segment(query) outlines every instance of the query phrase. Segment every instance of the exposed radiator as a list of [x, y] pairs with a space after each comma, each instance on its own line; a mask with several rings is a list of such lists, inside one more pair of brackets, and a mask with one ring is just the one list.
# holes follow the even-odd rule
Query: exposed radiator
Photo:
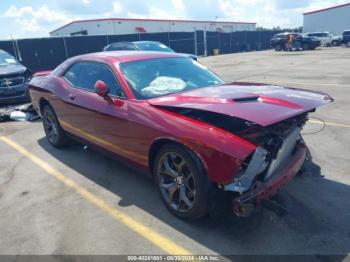
[[297, 127], [284, 139], [283, 143], [278, 152], [276, 158], [272, 160], [269, 166], [264, 179], [265, 181], [269, 179], [277, 170], [283, 166], [291, 155], [300, 136], [301, 127]]

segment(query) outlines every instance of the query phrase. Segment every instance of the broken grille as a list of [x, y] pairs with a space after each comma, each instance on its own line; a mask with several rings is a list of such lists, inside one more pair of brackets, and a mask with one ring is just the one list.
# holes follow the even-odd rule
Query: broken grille
[[12, 78], [6, 78], [0, 79], [0, 87], [11, 87], [18, 86], [23, 84], [25, 79], [24, 77], [14, 77]]

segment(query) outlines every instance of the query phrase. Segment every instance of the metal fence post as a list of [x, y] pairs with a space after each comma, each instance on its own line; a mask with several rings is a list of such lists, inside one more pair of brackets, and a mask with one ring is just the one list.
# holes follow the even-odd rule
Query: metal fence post
[[195, 50], [194, 48], [195, 52], [195, 55], [198, 56], [197, 41], [197, 33], [198, 32], [194, 31], [194, 46]]
[[12, 44], [15, 56], [18, 61], [19, 59], [17, 51], [15, 44], [15, 40], [13, 38], [12, 40]]
[[205, 25], [203, 33], [204, 41], [204, 56], [207, 56], [207, 38], [206, 27]]
[[67, 60], [69, 58], [68, 53], [68, 52], [65, 39], [66, 38], [62, 37], [64, 45], [66, 57]]
[[15, 41], [16, 50], [17, 50], [18, 59], [21, 63], [22, 62], [22, 58], [21, 53], [19, 48], [17, 38]]

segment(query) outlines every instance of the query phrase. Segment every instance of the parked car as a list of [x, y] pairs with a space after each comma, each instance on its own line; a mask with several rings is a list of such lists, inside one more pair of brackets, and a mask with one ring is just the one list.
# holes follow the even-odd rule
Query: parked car
[[332, 46], [338, 46], [340, 45], [342, 41], [342, 37], [341, 35], [337, 35], [332, 33], [329, 34], [332, 36]]
[[288, 40], [288, 36], [292, 34], [295, 38], [299, 38], [301, 42], [301, 47], [305, 50], [313, 50], [320, 46], [321, 45], [321, 41], [316, 39], [312, 37], [309, 37], [305, 35], [298, 33], [291, 33], [285, 32], [287, 33], [282, 33], [274, 35], [272, 39], [270, 41], [271, 47], [275, 49], [277, 51], [286, 50], [286, 45]]
[[350, 30], [346, 30], [343, 32], [342, 39], [342, 43], [346, 45], [348, 47], [350, 47]]
[[[116, 51], [127, 50], [148, 51], [153, 51], [166, 52], [175, 53], [175, 51], [169, 47], [160, 42], [150, 41], [136, 41], [132, 42], [119, 42], [110, 44], [105, 47], [104, 47], [103, 51]], [[190, 54], [184, 54], [195, 60], [199, 59], [196, 55]]]
[[28, 83], [31, 77], [31, 73], [26, 67], [22, 65], [12, 56], [8, 53], [0, 49], [0, 105], [13, 103], [14, 104], [22, 102], [26, 102], [30, 100], [28, 89]]
[[62, 147], [69, 143], [68, 137], [78, 138], [86, 143], [127, 161], [151, 173], [165, 205], [172, 213], [181, 218], [194, 219], [204, 216], [208, 211], [208, 203], [218, 203], [213, 206], [220, 206], [225, 198], [229, 198], [235, 214], [242, 216], [248, 215], [254, 208], [273, 195], [295, 176], [303, 164], [307, 150], [300, 132], [308, 118], [308, 114], [317, 108], [332, 101], [328, 95], [308, 90], [252, 83], [226, 83], [215, 74], [199, 63], [185, 56], [176, 53], [131, 51], [132, 52], [107, 52], [84, 55], [72, 58], [63, 63], [50, 73], [46, 72], [36, 74], [31, 81], [29, 87], [33, 105], [42, 118], [44, 130], [49, 143], [55, 147]]
[[315, 38], [321, 41], [321, 45], [330, 47], [331, 46], [336, 46], [340, 44], [342, 37], [326, 32], [315, 32], [313, 33], [307, 33], [305, 34], [306, 36]]

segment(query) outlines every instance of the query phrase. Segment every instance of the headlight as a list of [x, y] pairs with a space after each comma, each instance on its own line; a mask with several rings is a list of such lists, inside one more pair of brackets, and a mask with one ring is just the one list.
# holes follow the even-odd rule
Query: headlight
[[29, 83], [32, 77], [32, 73], [28, 70], [26, 70], [25, 74], [24, 72], [25, 83]]

